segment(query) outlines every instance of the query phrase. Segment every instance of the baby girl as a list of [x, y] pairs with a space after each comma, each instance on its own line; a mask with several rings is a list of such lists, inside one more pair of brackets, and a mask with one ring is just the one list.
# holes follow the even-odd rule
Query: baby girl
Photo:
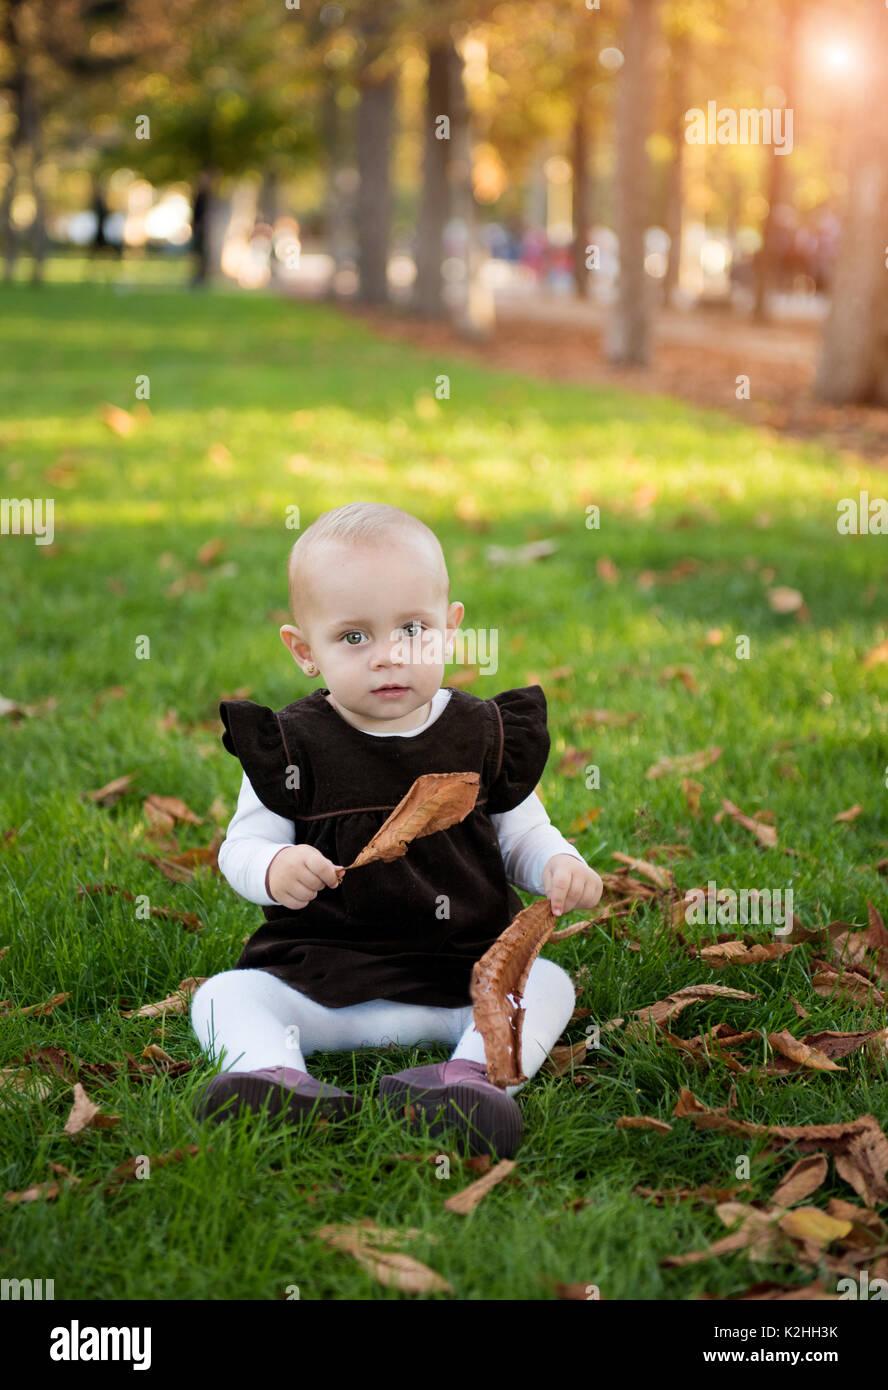
[[[223, 744], [244, 768], [238, 804], [219, 855], [219, 868], [236, 892], [263, 908], [265, 923], [249, 938], [234, 968], [207, 979], [194, 993], [190, 1020], [207, 1056], [224, 1064], [199, 1097], [200, 1116], [220, 1118], [243, 1106], [298, 1121], [309, 1114], [335, 1120], [360, 1108], [358, 1098], [309, 1074], [305, 1060], [311, 1053], [430, 1041], [454, 1047], [450, 1060], [383, 1076], [379, 1096], [412, 1124], [424, 1115], [432, 1135], [456, 1128], [474, 1153], [513, 1154], [521, 1140], [522, 1116], [514, 1097], [522, 1085], [499, 1089], [487, 1079], [484, 1041], [474, 1027], [470, 988], [472, 968], [524, 906], [512, 884], [550, 900], [554, 913], [593, 908], [602, 894], [602, 879], [551, 823], [535, 792], [549, 754], [545, 695], [537, 684], [484, 698], [440, 684], [465, 607], [450, 600], [448, 573], [439, 541], [419, 519], [392, 505], [354, 503], [323, 513], [294, 544], [289, 561], [290, 606], [295, 623], [279, 629], [284, 644], [306, 676], [322, 675], [327, 685], [277, 711], [248, 700], [222, 701]], [[349, 870], [339, 883], [337, 870], [351, 864], [420, 775], [469, 771], [480, 775], [476, 806], [459, 824], [412, 841], [402, 858]], [[525, 992], [521, 1059], [526, 1077], [534, 1076], [572, 1014], [576, 996], [568, 973], [540, 955], [531, 966]]]

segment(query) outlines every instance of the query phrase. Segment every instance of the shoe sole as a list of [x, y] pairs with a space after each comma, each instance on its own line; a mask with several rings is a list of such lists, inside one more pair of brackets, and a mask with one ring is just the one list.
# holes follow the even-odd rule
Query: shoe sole
[[223, 1121], [244, 1110], [258, 1114], [268, 1099], [268, 1118], [283, 1116], [289, 1123], [298, 1124], [310, 1119], [327, 1121], [345, 1119], [361, 1108], [361, 1100], [351, 1095], [332, 1096], [312, 1095], [288, 1088], [281, 1083], [258, 1077], [250, 1077], [237, 1074], [219, 1074], [210, 1084], [212, 1089], [203, 1091], [197, 1103], [197, 1113], [202, 1120]]
[[508, 1158], [517, 1150], [523, 1130], [522, 1118], [517, 1106], [513, 1109], [499, 1105], [494, 1097], [487, 1097], [469, 1086], [457, 1083], [420, 1090], [410, 1083], [392, 1076], [381, 1078], [379, 1089], [380, 1099], [391, 1107], [402, 1112], [410, 1124], [414, 1124], [418, 1115], [422, 1114], [428, 1122], [430, 1137], [439, 1137], [445, 1130], [457, 1128], [468, 1138], [470, 1155], [486, 1155]]

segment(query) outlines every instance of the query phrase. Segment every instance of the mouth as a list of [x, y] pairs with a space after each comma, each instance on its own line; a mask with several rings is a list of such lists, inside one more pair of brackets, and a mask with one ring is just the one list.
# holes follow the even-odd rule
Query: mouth
[[404, 692], [409, 688], [401, 685], [386, 685], [374, 689], [372, 693], [393, 692]]

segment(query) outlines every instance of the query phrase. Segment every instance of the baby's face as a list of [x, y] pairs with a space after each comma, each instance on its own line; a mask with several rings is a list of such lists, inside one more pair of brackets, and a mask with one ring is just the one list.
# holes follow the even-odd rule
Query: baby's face
[[[370, 731], [395, 732], [418, 726], [427, 714], [423, 709], [439, 688], [464, 609], [460, 602], [448, 606], [423, 548], [411, 544], [352, 548], [335, 547], [321, 572], [312, 579], [317, 601], [301, 628], [281, 628], [281, 637], [299, 663], [315, 662], [335, 704], [355, 724]], [[399, 693], [382, 694], [380, 687], [399, 686]]]

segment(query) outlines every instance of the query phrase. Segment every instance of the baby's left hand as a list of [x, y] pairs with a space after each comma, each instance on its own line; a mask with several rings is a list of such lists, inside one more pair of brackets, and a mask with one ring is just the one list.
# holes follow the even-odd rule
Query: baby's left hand
[[603, 891], [603, 882], [598, 873], [578, 858], [564, 853], [552, 856], [545, 865], [542, 875], [543, 886], [555, 916], [577, 909], [589, 909], [597, 906]]

